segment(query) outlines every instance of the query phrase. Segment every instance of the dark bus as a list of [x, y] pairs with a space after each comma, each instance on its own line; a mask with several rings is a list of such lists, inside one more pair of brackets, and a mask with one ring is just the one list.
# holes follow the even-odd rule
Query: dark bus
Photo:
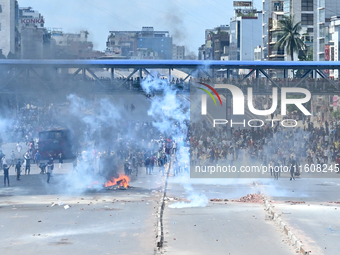
[[58, 154], [62, 153], [63, 154], [63, 158], [72, 158], [74, 157], [72, 153], [72, 146], [70, 136], [70, 131], [67, 129], [52, 129], [48, 131], [43, 131], [39, 132], [39, 140], [38, 147], [42, 158], [45, 159], [52, 158], [50, 157], [56, 158]]

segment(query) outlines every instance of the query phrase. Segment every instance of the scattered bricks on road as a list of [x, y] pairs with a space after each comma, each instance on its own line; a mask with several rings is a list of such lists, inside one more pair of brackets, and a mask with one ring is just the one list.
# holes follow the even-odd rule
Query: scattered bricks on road
[[232, 200], [233, 202], [237, 202], [252, 203], [263, 203], [263, 201], [264, 199], [262, 195], [258, 194], [247, 194], [249, 195], [239, 198], [241, 199], [236, 200]]

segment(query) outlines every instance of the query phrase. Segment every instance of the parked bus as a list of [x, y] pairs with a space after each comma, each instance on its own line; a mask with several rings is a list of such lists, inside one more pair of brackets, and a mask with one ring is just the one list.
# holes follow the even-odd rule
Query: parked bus
[[39, 151], [43, 159], [47, 159], [52, 157], [56, 159], [58, 154], [62, 153], [64, 159], [65, 158], [70, 158], [74, 157], [72, 151], [72, 146], [70, 136], [70, 131], [67, 129], [52, 129], [48, 131], [43, 131], [39, 132]]

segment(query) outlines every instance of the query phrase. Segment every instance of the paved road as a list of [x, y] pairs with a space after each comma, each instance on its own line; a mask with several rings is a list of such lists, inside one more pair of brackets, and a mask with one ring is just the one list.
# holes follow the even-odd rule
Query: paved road
[[50, 185], [46, 184], [46, 175], [38, 175], [38, 168], [32, 167], [31, 175], [23, 175], [20, 181], [16, 181], [14, 175], [10, 175], [11, 187], [0, 188], [0, 254], [137, 254], [154, 254], [155, 245], [155, 230], [157, 203], [159, 199], [158, 188], [161, 184], [162, 177], [156, 173], [147, 177], [144, 170], [140, 171], [140, 176], [129, 184], [133, 187], [127, 190], [96, 190], [90, 189], [84, 193], [70, 193], [66, 190], [61, 190], [61, 182], [65, 180], [66, 172], [71, 172], [72, 163], [64, 164], [63, 169], [56, 169]]
[[[0, 227], [4, 230], [0, 231], [0, 254], [38, 254], [47, 253], [54, 254], [154, 254], [156, 229], [156, 216], [158, 196], [157, 188], [161, 185], [161, 178], [156, 173], [151, 176], [142, 175], [131, 182], [133, 189], [101, 191], [89, 190], [84, 193], [73, 193], [61, 188], [65, 176], [71, 169], [71, 163], [65, 163], [63, 170], [56, 167], [51, 184], [47, 185], [45, 175], [39, 175], [40, 170], [33, 164], [30, 177], [23, 175], [20, 182], [16, 182], [13, 167], [10, 171], [11, 188], [0, 188]], [[280, 230], [270, 221], [265, 221], [264, 207], [259, 204], [248, 204], [232, 202], [222, 203], [209, 202], [206, 207], [186, 208], [168, 208], [172, 201], [167, 203], [164, 214], [165, 253], [173, 254], [295, 254], [294, 248], [286, 244], [287, 241]], [[299, 238], [314, 251], [312, 254], [335, 254], [339, 247], [336, 239], [340, 225], [337, 219], [337, 210], [334, 203], [327, 205], [326, 201], [338, 201], [338, 191], [340, 183], [338, 179], [302, 178], [290, 182], [286, 174], [278, 181], [263, 179], [258, 180], [260, 185], [276, 204], [276, 208], [284, 219], [294, 230]], [[205, 194], [208, 199], [212, 198], [235, 199], [257, 191], [252, 184], [253, 180], [237, 179], [216, 179], [205, 180], [191, 179], [192, 186], [197, 193]], [[112, 100], [118, 105], [133, 102], [136, 107], [134, 114], [123, 110], [123, 118], [141, 120], [153, 120], [147, 114], [151, 101], [142, 95], [130, 95], [122, 97], [115, 95]], [[167, 196], [184, 198], [188, 195], [180, 180], [171, 176]], [[292, 205], [284, 202], [289, 200], [298, 201], [306, 201], [306, 204]], [[6, 155], [10, 155], [13, 145], [2, 147]], [[212, 102], [208, 103], [208, 109], [215, 107]], [[332, 172], [321, 177], [332, 177]], [[72, 207], [64, 209], [65, 204]], [[58, 204], [63, 203], [52, 207], [52, 203]]]
[[335, 178], [322, 178], [321, 174], [309, 174], [308, 177], [317, 176], [321, 176], [318, 178], [299, 178], [295, 181], [290, 181], [287, 179], [281, 179], [275, 182], [273, 181], [258, 180], [262, 188], [272, 201], [276, 211], [293, 231], [296, 236], [304, 243], [305, 247], [312, 251], [312, 254], [318, 254], [335, 255], [339, 254], [340, 244], [337, 242], [340, 235], [340, 204], [339, 192], [340, 182], [337, 173], [325, 173], [324, 177], [337, 177]]
[[[287, 240], [281, 231], [275, 226], [273, 222], [265, 220], [265, 214], [263, 204], [252, 204], [236, 202], [210, 202], [206, 207], [182, 208], [171, 208], [167, 206], [175, 202], [169, 201], [166, 206], [164, 219], [165, 229], [165, 250], [166, 254], [178, 254], [182, 255], [199, 254], [280, 254], [284, 255], [291, 254], [295, 254], [294, 248], [287, 244]], [[251, 183], [246, 183], [237, 185], [230, 184], [224, 185], [202, 184], [196, 184], [192, 186], [197, 194], [204, 194], [209, 199], [213, 198], [234, 199], [238, 198], [249, 193], [254, 193], [255, 189]], [[187, 195], [181, 184], [170, 181], [168, 195], [169, 198], [177, 197], [183, 199]]]

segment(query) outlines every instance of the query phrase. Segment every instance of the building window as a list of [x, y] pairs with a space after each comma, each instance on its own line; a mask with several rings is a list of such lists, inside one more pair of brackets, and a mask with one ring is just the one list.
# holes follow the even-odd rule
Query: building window
[[289, 13], [290, 11], [290, 0], [284, 0], [284, 6], [283, 4], [284, 8], [284, 11], [285, 13]]
[[2, 13], [2, 5], [0, 5], [0, 13]]
[[301, 17], [301, 25], [313, 25], [313, 14], [302, 14]]
[[325, 13], [325, 9], [323, 9], [319, 11], [319, 21], [317, 22], [322, 23], [326, 22]]
[[301, 3], [301, 10], [304, 11], [313, 11], [313, 0], [302, 0]]
[[1, 30], [1, 22], [0, 24], [0, 32]]

